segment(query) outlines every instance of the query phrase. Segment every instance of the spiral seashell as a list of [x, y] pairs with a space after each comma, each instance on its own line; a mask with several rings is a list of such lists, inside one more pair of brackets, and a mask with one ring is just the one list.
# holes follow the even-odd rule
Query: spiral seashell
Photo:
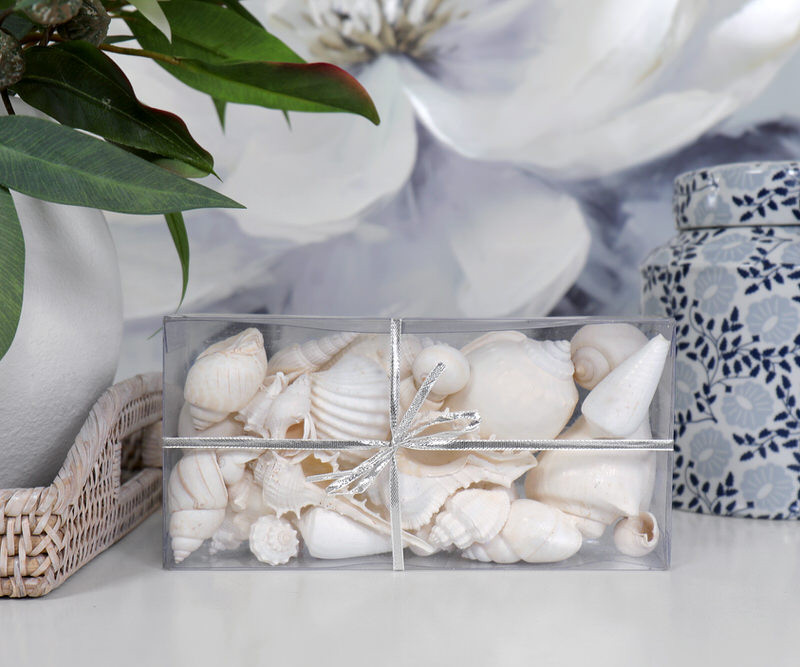
[[[332, 359], [333, 363], [337, 362], [342, 356], [352, 354], [366, 357], [378, 363], [387, 375], [391, 372], [391, 356], [390, 337], [385, 334], [370, 334], [361, 336], [342, 352]], [[398, 367], [400, 380], [411, 376], [412, 363], [422, 349], [422, 342], [417, 336], [405, 334], [401, 337], [399, 344]]]
[[244, 431], [264, 438], [269, 437], [265, 425], [272, 404], [276, 397], [287, 387], [288, 383], [283, 373], [277, 373], [276, 375], [268, 377], [265, 382], [258, 389], [253, 398], [233, 417], [238, 421], [242, 422]]
[[328, 370], [315, 373], [311, 375], [311, 403], [310, 414], [316, 429], [317, 439], [353, 440], [368, 439], [386, 440], [389, 434], [389, 378], [378, 363], [363, 356], [347, 353]]
[[582, 536], [567, 516], [558, 510], [542, 503], [526, 499], [512, 501], [507, 522], [497, 536], [485, 543], [475, 543], [462, 552], [462, 557], [485, 562], [512, 563], [521, 560], [532, 563], [546, 563], [564, 560], [577, 553], [582, 544]]
[[660, 531], [655, 516], [649, 512], [642, 512], [637, 516], [625, 518], [618, 522], [614, 529], [614, 544], [621, 553], [634, 557], [642, 557], [653, 551], [658, 543], [660, 536]]
[[522, 342], [528, 338], [524, 333], [517, 331], [510, 330], [508, 331], [495, 331], [486, 333], [473, 340], [461, 348], [462, 354], [467, 355], [484, 345], [500, 342]]
[[577, 384], [587, 389], [592, 389], [611, 371], [647, 343], [647, 336], [634, 326], [624, 323], [588, 324], [578, 330], [571, 340], [570, 347], [571, 358], [575, 369], [574, 378]]
[[217, 458], [220, 471], [227, 486], [230, 487], [240, 482], [245, 475], [245, 468], [246, 464], [258, 458], [259, 454], [258, 450], [240, 450], [222, 449], [217, 451]]
[[244, 432], [241, 424], [229, 416], [216, 423], [212, 424], [207, 428], [200, 430], [195, 427], [191, 413], [191, 407], [189, 403], [184, 403], [179, 414], [178, 425], [178, 437], [232, 437], [242, 435]]
[[249, 545], [251, 551], [259, 561], [275, 566], [287, 563], [292, 558], [298, 554], [299, 544], [296, 531], [289, 521], [273, 516], [263, 516], [253, 523], [249, 536]]
[[287, 459], [272, 451], [267, 451], [259, 457], [253, 471], [256, 482], [261, 486], [263, 502], [280, 517], [291, 512], [298, 518], [301, 510], [311, 505], [320, 504], [325, 498], [325, 491], [317, 485], [307, 481], [304, 472], [300, 463], [291, 463]]
[[195, 429], [202, 430], [224, 419], [231, 413], [240, 410], [252, 399], [265, 376], [267, 363], [262, 334], [256, 328], [248, 328], [242, 332], [212, 345], [200, 354], [188, 372], [184, 389], [185, 400], [190, 404], [190, 411]]
[[236, 514], [228, 509], [222, 522], [215, 532], [212, 536], [209, 551], [212, 555], [221, 552], [234, 550], [240, 547], [244, 540], [248, 539], [249, 531], [243, 535], [235, 523]]
[[277, 352], [270, 360], [267, 373], [271, 376], [280, 372], [285, 374], [286, 378], [290, 382], [300, 375], [304, 373], [317, 371], [358, 338], [359, 334], [351, 332], [339, 332], [323, 338], [292, 345]]
[[458, 350], [446, 344], [435, 344], [424, 349], [418, 354], [413, 363], [412, 370], [415, 384], [418, 388], [438, 363], [445, 363], [445, 371], [439, 376], [428, 397], [433, 401], [442, 400], [447, 396], [462, 390], [469, 380], [470, 376], [470, 365], [465, 356]]
[[226, 487], [213, 452], [186, 453], [178, 462], [170, 475], [167, 490], [167, 500], [169, 515], [169, 532], [175, 563], [180, 563], [189, 555], [200, 547], [203, 542], [214, 534], [224, 520], [228, 497]]
[[[273, 399], [263, 423], [263, 431], [268, 438], [280, 439], [292, 437], [309, 438], [316, 438], [315, 429], [310, 415], [311, 401], [311, 382], [309, 374], [303, 374]], [[288, 434], [290, 428], [300, 423], [304, 424], [301, 431]]]
[[578, 392], [572, 379], [573, 367], [568, 353], [569, 345], [566, 341], [540, 341], [529, 339], [519, 332], [502, 332], [502, 336], [483, 336], [484, 342], [471, 348], [466, 354], [471, 370], [470, 378], [465, 388], [445, 399], [444, 406], [454, 411], [475, 410], [481, 415], [480, 434], [481, 438], [518, 439], [553, 438], [560, 432], [571, 416], [578, 399]]
[[511, 502], [506, 491], [479, 489], [468, 489], [458, 492], [448, 499], [443, 509], [436, 517], [427, 540], [437, 548], [445, 549], [452, 545], [464, 549], [476, 542], [487, 542], [496, 536], [504, 526], [509, 515]]
[[659, 334], [618, 366], [591, 390], [581, 406], [581, 412], [590, 427], [608, 437], [627, 438], [648, 419], [650, 404], [660, 381], [664, 366], [670, 350], [670, 342]]

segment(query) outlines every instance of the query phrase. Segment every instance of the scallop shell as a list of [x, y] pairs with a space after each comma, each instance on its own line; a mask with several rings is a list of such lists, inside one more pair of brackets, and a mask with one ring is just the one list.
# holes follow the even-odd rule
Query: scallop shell
[[445, 369], [434, 385], [429, 395], [432, 401], [442, 400], [447, 396], [462, 390], [470, 379], [470, 366], [469, 362], [463, 353], [448, 345], [440, 343], [427, 347], [420, 351], [413, 362], [412, 369], [415, 384], [418, 388], [438, 363], [445, 363]]
[[243, 430], [264, 438], [268, 437], [265, 423], [274, 400], [286, 387], [288, 383], [283, 373], [279, 373], [267, 379], [267, 383], [260, 386], [252, 399], [236, 414], [235, 419], [243, 423]]
[[274, 566], [284, 564], [298, 554], [299, 544], [297, 532], [289, 521], [273, 516], [263, 516], [253, 523], [250, 530], [249, 539], [250, 550], [256, 557], [260, 561]]
[[658, 543], [660, 536], [660, 531], [655, 516], [649, 512], [642, 512], [638, 516], [625, 518], [618, 522], [614, 529], [614, 544], [621, 553], [634, 557], [641, 557], [651, 553]]
[[190, 411], [195, 429], [202, 430], [224, 419], [232, 412], [238, 411], [252, 399], [265, 376], [267, 363], [262, 334], [256, 328], [248, 328], [242, 332], [212, 345], [200, 354], [188, 372], [184, 390], [184, 398], [190, 405]]
[[463, 550], [475, 542], [486, 542], [495, 537], [504, 526], [509, 515], [511, 502], [507, 493], [503, 491], [479, 489], [468, 489], [458, 492], [448, 499], [443, 509], [436, 517], [427, 540], [441, 550], [453, 545]]
[[284, 348], [273, 355], [269, 362], [268, 371], [269, 376], [284, 373], [289, 382], [304, 373], [316, 371], [321, 368], [341, 351], [350, 345], [360, 334], [351, 332], [339, 332], [323, 338], [309, 341]]
[[526, 499], [512, 501], [507, 521], [498, 535], [485, 543], [475, 543], [462, 552], [463, 557], [486, 562], [511, 563], [521, 560], [532, 563], [544, 563], [564, 560], [577, 553], [582, 544], [582, 536], [567, 516], [558, 510], [542, 503]]
[[226, 488], [214, 452], [194, 452], [183, 455], [171, 472], [167, 489], [167, 500], [169, 515], [169, 531], [175, 563], [180, 563], [216, 532], [224, 519], [228, 497]]
[[574, 378], [578, 385], [587, 389], [592, 389], [615, 368], [646, 344], [648, 339], [639, 329], [632, 325], [623, 323], [587, 324], [577, 331], [570, 342], [571, 356], [575, 368]]
[[518, 439], [553, 438], [560, 432], [571, 416], [578, 399], [577, 389], [572, 379], [573, 367], [568, 353], [569, 345], [566, 341], [539, 341], [529, 339], [519, 332], [502, 332], [502, 336], [484, 336], [482, 344], [471, 347], [466, 355], [471, 369], [471, 376], [465, 388], [447, 398], [443, 406], [455, 411], [476, 410], [481, 415], [480, 434], [481, 438]]
[[612, 371], [598, 384], [590, 392], [582, 404], [581, 411], [590, 427], [611, 437], [625, 438], [631, 435], [648, 417], [650, 404], [657, 389], [670, 348], [670, 342], [661, 335], [657, 335]]
[[329, 370], [315, 373], [311, 377], [311, 403], [310, 414], [316, 429], [318, 439], [349, 440], [374, 439], [379, 440], [387, 439], [389, 435], [389, 378], [378, 363], [366, 357], [348, 353], [333, 365]]

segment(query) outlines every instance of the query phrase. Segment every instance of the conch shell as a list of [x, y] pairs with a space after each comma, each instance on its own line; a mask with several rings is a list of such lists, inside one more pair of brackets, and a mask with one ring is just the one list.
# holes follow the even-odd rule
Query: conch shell
[[370, 439], [381, 440], [387, 439], [389, 434], [389, 379], [383, 368], [375, 361], [364, 356], [347, 353], [328, 370], [311, 374], [311, 403], [310, 414], [316, 429], [317, 439], [352, 440]]
[[197, 436], [208, 437], [230, 437], [243, 435], [243, 430], [242, 425], [229, 416], [209, 426], [208, 428], [200, 430], [195, 427], [192, 418], [190, 410], [191, 407], [189, 403], [184, 403], [179, 414], [178, 427], [178, 437], [193, 437]]
[[284, 374], [280, 372], [266, 379], [266, 383], [260, 386], [251, 400], [235, 415], [235, 419], [243, 423], [243, 431], [263, 437], [268, 437], [265, 423], [268, 417], [273, 401], [286, 387], [288, 383]]
[[[303, 374], [276, 395], [270, 398], [266, 394], [262, 405], [257, 411], [258, 416], [263, 414], [263, 418], [257, 421], [252, 417], [248, 422], [248, 428], [263, 437], [276, 439], [293, 438], [314, 439], [316, 434], [310, 413], [311, 403], [311, 380], [309, 374]], [[269, 407], [264, 411], [263, 404], [269, 400]], [[291, 428], [302, 423], [302, 427]]]
[[287, 563], [292, 558], [298, 554], [299, 544], [297, 532], [289, 521], [271, 515], [267, 515], [260, 518], [252, 524], [249, 535], [249, 545], [251, 551], [259, 561], [275, 566]]
[[463, 557], [484, 562], [511, 563], [521, 560], [532, 563], [557, 562], [568, 558], [577, 553], [582, 544], [582, 536], [568, 517], [557, 509], [526, 498], [512, 501], [507, 521], [498, 535], [489, 541], [482, 543], [475, 543], [462, 552]]
[[481, 416], [480, 433], [481, 438], [518, 439], [554, 438], [568, 421], [578, 401], [578, 391], [572, 379], [573, 367], [568, 353], [569, 345], [566, 341], [540, 341], [529, 339], [519, 332], [503, 332], [503, 336], [483, 336], [484, 343], [476, 346], [475, 341], [466, 347], [471, 375], [465, 388], [447, 398], [444, 405], [454, 411], [477, 410]]
[[189, 408], [194, 426], [198, 430], [202, 430], [224, 419], [232, 412], [236, 412], [246, 405], [255, 394], [265, 376], [267, 363], [262, 334], [256, 328], [248, 328], [240, 333], [212, 345], [200, 354], [188, 372], [184, 389], [185, 400], [190, 404]]
[[660, 531], [655, 516], [649, 512], [642, 512], [637, 516], [625, 518], [618, 522], [614, 529], [614, 543], [618, 550], [624, 554], [635, 557], [642, 557], [653, 551], [659, 541]]
[[186, 453], [178, 462], [171, 473], [167, 488], [169, 519], [169, 531], [175, 563], [180, 563], [189, 555], [200, 547], [203, 542], [215, 533], [224, 520], [228, 495], [214, 452]]
[[301, 534], [311, 556], [323, 559], [351, 558], [389, 552], [391, 548], [391, 539], [388, 533], [378, 531], [331, 510], [315, 507], [305, 511], [298, 524]]
[[511, 503], [508, 493], [503, 490], [469, 489], [460, 491], [447, 500], [444, 508], [436, 517], [427, 539], [431, 544], [440, 549], [446, 549], [452, 545], [464, 549], [476, 542], [487, 542], [496, 536], [504, 526], [509, 515]]
[[577, 384], [587, 389], [592, 389], [615, 368], [646, 344], [648, 339], [639, 329], [632, 325], [624, 323], [587, 324], [576, 332], [570, 343], [571, 357], [575, 368], [574, 377]]
[[288, 381], [291, 381], [303, 373], [312, 372], [321, 368], [356, 339], [360, 335], [352, 332], [339, 332], [323, 338], [309, 341], [284, 348], [271, 357], [267, 371], [270, 376], [283, 373]]

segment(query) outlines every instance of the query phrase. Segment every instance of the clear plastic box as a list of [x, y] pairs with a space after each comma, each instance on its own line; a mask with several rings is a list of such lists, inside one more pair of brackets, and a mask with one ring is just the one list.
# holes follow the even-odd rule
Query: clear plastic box
[[[555, 318], [487, 320], [379, 319], [242, 315], [195, 315], [164, 319], [164, 567], [172, 569], [392, 569], [475, 569], [511, 568], [660, 570], [669, 567], [673, 417], [673, 321], [666, 319]], [[428, 373], [441, 361], [444, 366], [412, 425], [433, 424], [391, 451], [391, 383], [393, 354], [396, 358], [397, 418], [400, 422]], [[337, 479], [360, 466], [369, 472], [336, 493]], [[453, 412], [476, 412], [481, 422], [468, 432], [469, 418], [452, 419]], [[434, 434], [434, 450], [421, 449], [419, 437]], [[394, 465], [399, 494], [393, 505], [390, 478]], [[392, 325], [397, 331], [392, 352]]]

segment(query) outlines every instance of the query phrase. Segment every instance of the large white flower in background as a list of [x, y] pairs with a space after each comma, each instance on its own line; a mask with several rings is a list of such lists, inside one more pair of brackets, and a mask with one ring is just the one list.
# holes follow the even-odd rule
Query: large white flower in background
[[[145, 60], [123, 63], [144, 101], [181, 113], [196, 137], [214, 153], [224, 192], [248, 206], [248, 211], [187, 214], [194, 268], [185, 310], [201, 309], [237, 293], [251, 296], [235, 305], [284, 312], [481, 315], [545, 314], [576, 279], [585, 261], [590, 239], [579, 203], [558, 189], [563, 180], [604, 176], [655, 159], [686, 145], [759, 94], [794, 50], [800, 28], [800, 2], [784, 0], [601, 0], [588, 2], [545, 0], [272, 0], [247, 6], [306, 59], [331, 61], [349, 68], [373, 95], [383, 120], [379, 128], [353, 116], [292, 114], [291, 130], [279, 113], [230, 105], [225, 136], [218, 128], [207, 97], [183, 87]], [[135, 231], [116, 215], [111, 228], [119, 242], [128, 317], [149, 318], [171, 309], [180, 275], [164, 229], [140, 223]], [[239, 227], [213, 232], [213, 225], [234, 219]]]

